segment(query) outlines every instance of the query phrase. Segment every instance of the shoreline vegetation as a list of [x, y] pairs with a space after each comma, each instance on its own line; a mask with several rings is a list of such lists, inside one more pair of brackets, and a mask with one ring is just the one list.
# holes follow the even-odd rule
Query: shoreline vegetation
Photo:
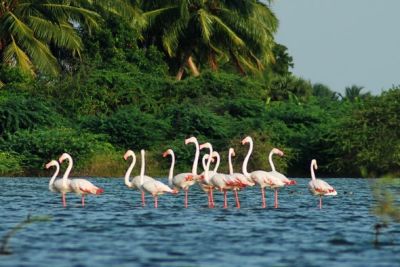
[[[356, 84], [345, 88], [345, 93], [341, 94], [323, 84], [314, 84], [289, 72], [294, 63], [287, 48], [273, 39], [279, 22], [267, 4], [250, 1], [191, 1], [191, 6], [185, 6], [186, 1], [147, 1], [143, 4], [132, 5], [125, 1], [96, 1], [98, 5], [92, 5], [90, 1], [70, 1], [65, 7], [49, 8], [54, 0], [29, 6], [35, 12], [27, 12], [18, 1], [4, 1], [10, 4], [0, 15], [2, 30], [0, 37], [0, 176], [49, 176], [43, 165], [66, 151], [74, 157], [76, 166], [72, 176], [122, 177], [128, 165], [122, 158], [126, 150], [131, 149], [137, 154], [142, 148], [147, 151], [148, 174], [164, 177], [168, 173], [169, 161], [162, 158], [162, 152], [169, 148], [174, 149], [177, 159], [176, 172], [189, 171], [195, 148], [184, 144], [184, 139], [195, 135], [200, 142], [211, 142], [222, 157], [221, 170], [226, 171], [228, 148], [233, 147], [237, 153], [233, 165], [239, 171], [246, 151], [239, 141], [246, 135], [252, 136], [255, 143], [254, 152], [249, 163], [249, 169], [269, 169], [268, 154], [273, 147], [279, 147], [286, 155], [276, 159], [277, 169], [291, 177], [308, 177], [310, 159], [317, 158], [320, 177], [378, 177], [389, 173], [398, 178], [400, 170], [400, 87], [395, 85], [378, 95], [372, 95]], [[41, 23], [29, 15], [34, 13], [43, 19]], [[27, 43], [26, 40], [36, 40], [41, 43]], [[16, 18], [20, 20], [19, 24], [10, 23]], [[218, 6], [209, 6], [211, 2]]]

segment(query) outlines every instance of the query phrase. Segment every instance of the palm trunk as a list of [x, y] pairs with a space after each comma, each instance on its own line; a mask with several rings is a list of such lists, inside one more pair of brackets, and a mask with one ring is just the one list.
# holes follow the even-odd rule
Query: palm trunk
[[194, 76], [196, 77], [200, 75], [200, 73], [197, 67], [193, 61], [193, 59], [191, 55], [190, 55], [187, 60], [187, 63], [189, 67], [190, 68], [193, 75]]
[[240, 63], [238, 59], [231, 50], [230, 52], [231, 56], [233, 59], [236, 67], [239, 73], [243, 76], [247, 75], [246, 74], [245, 70], [243, 68]]
[[182, 78], [184, 71], [183, 63], [178, 70], [177, 74], [176, 75], [176, 80], [180, 81]]
[[209, 60], [208, 58], [209, 64], [210, 66], [212, 71], [216, 71], [218, 68], [217, 62], [216, 60], [216, 56], [214, 52], [212, 50], [209, 55]]

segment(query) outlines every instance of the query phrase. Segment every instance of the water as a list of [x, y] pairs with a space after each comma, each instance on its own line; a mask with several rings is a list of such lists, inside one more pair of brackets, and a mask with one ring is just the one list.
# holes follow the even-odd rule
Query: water
[[183, 194], [160, 196], [158, 209], [154, 209], [151, 197], [147, 196], [147, 208], [140, 207], [140, 194], [125, 187], [122, 179], [89, 179], [106, 190], [104, 195], [87, 197], [85, 208], [81, 208], [79, 196], [67, 195], [67, 208], [62, 208], [60, 196], [48, 191], [47, 185], [48, 179], [40, 178], [0, 178], [0, 236], [29, 215], [50, 215], [53, 219], [49, 222], [31, 224], [11, 239], [12, 255], [0, 256], [0, 266], [208, 266], [400, 266], [400, 226], [393, 224], [382, 231], [380, 247], [374, 246], [374, 224], [378, 221], [371, 213], [372, 201], [370, 181], [363, 179], [325, 179], [337, 188], [338, 197], [324, 197], [322, 210], [317, 209], [318, 199], [310, 195], [307, 189], [308, 179], [297, 179], [298, 185], [280, 191], [280, 209], [272, 209], [273, 199], [272, 191], [267, 191], [267, 209], [261, 209], [259, 188], [254, 187], [240, 193], [242, 208], [237, 211], [231, 194], [229, 194], [229, 209], [225, 210], [221, 208], [222, 201], [221, 194], [215, 193], [217, 209], [208, 209], [206, 195], [195, 186], [190, 190], [188, 210], [183, 208]]

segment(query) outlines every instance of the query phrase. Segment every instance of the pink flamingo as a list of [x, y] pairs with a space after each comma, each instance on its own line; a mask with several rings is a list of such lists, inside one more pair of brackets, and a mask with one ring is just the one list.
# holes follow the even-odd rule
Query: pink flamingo
[[59, 172], [60, 168], [59, 162], [55, 160], [51, 160], [50, 162], [45, 165], [46, 169], [49, 169], [50, 167], [55, 166], [56, 170], [49, 182], [49, 190], [53, 192], [61, 193], [62, 195], [62, 201], [63, 207], [66, 207], [66, 193], [71, 192], [71, 189], [72, 190], [70, 185], [71, 181], [65, 174], [62, 179], [59, 179], [55, 180]]
[[172, 149], [169, 149], [163, 153], [163, 157], [167, 157], [169, 154], [171, 157], [171, 167], [170, 167], [168, 180], [169, 182], [169, 186], [174, 187], [175, 191], [181, 189], [185, 191], [185, 198], [184, 205], [186, 209], [188, 206], [188, 193], [189, 187], [196, 183], [194, 177], [198, 175], [193, 173], [184, 173], [178, 174], [175, 176], [173, 176], [174, 167], [175, 163], [175, 157], [174, 153]]
[[[172, 189], [168, 186], [161, 182], [150, 177], [152, 180], [145, 181], [145, 176], [141, 174], [140, 177], [140, 186], [142, 190], [150, 194], [154, 197], [154, 207], [158, 209], [158, 196], [163, 194], [165, 193], [169, 193], [176, 194], [177, 192], [178, 191]], [[145, 162], [144, 160], [143, 163], [143, 167], [144, 169]], [[142, 150], [143, 152], [142, 153], [144, 154], [144, 150]]]
[[204, 171], [204, 179], [201, 179], [199, 182], [200, 186], [202, 187], [204, 191], [208, 191], [208, 204], [209, 208], [213, 208], [215, 207], [213, 199], [213, 189], [214, 185], [212, 184], [209, 176], [209, 172], [210, 164], [212, 160], [212, 156], [213, 152], [212, 145], [209, 143], [205, 143], [199, 146], [200, 150], [204, 148], [208, 148], [209, 150], [209, 156], [206, 167]]
[[[207, 160], [210, 159], [212, 164], [215, 161], [213, 156], [211, 158], [209, 154], [204, 154], [202, 158], [202, 166], [204, 171], [200, 174], [200, 178], [198, 181], [199, 185], [203, 191], [207, 193], [208, 195], [208, 203], [209, 207], [214, 207], [213, 194], [212, 188], [207, 182], [206, 184], [204, 180], [205, 178], [205, 172], [207, 164]], [[218, 170], [219, 163], [217, 162], [214, 168], [214, 170], [209, 170], [208, 173], [208, 177], [213, 177], [211, 176], [215, 175], [217, 168]], [[211, 195], [211, 199], [210, 197]]]
[[136, 157], [133, 151], [132, 150], [128, 150], [124, 155], [124, 159], [126, 160], [130, 157], [132, 157], [132, 161], [125, 175], [125, 185], [129, 188], [133, 189], [137, 189], [142, 192], [141, 193], [142, 205], [144, 208], [145, 204], [145, 192], [141, 187], [140, 185], [141, 181], [141, 176], [143, 176], [144, 182], [154, 180], [153, 178], [146, 176], [144, 176], [144, 161], [145, 159], [144, 150], [141, 150], [141, 163], [142, 161], [140, 174], [141, 175], [133, 177], [130, 181], [129, 178], [131, 173], [135, 165], [136, 161]]
[[326, 182], [320, 179], [316, 179], [314, 171], [314, 167], [316, 171], [318, 167], [317, 162], [314, 158], [311, 162], [311, 167], [310, 165], [311, 173], [311, 177], [312, 179], [309, 183], [309, 189], [311, 193], [317, 196], [319, 196], [319, 207], [321, 210], [322, 206], [322, 196], [336, 196], [337, 194], [336, 190]]
[[[280, 155], [278, 156], [283, 156], [284, 154], [282, 151], [276, 148], [273, 148], [270, 153], [269, 156], [269, 161], [272, 171], [268, 172], [267, 173], [268, 177], [274, 177], [281, 180], [285, 185], [295, 185], [297, 181], [288, 179], [286, 176], [276, 171], [274, 164], [272, 160], [272, 156], [275, 154]], [[278, 208], [278, 188], [280, 187], [275, 187], [274, 190], [274, 207], [277, 208]]]
[[234, 191], [236, 203], [236, 207], [240, 209], [240, 203], [238, 195], [238, 190], [239, 190], [248, 186], [253, 186], [256, 184], [252, 181], [246, 178], [246, 176], [241, 173], [234, 173], [233, 169], [232, 160], [232, 156], [235, 156], [235, 152], [233, 148], [230, 148], [228, 154], [229, 174], [230, 178], [231, 176], [231, 180], [232, 190]]
[[211, 184], [212, 184], [214, 188], [218, 188], [224, 195], [224, 208], [227, 208], [227, 191], [233, 189], [233, 186], [236, 182], [229, 176], [225, 174], [219, 173], [217, 172], [220, 162], [220, 156], [218, 152], [214, 151], [212, 153], [212, 158], [216, 157], [217, 158], [217, 162], [214, 171], [214, 173], [211, 177], [209, 174]]
[[[253, 142], [252, 137], [248, 136], [242, 140], [242, 144], [245, 145], [243, 144], [249, 143], [249, 149], [247, 154], [243, 163], [242, 170], [243, 174], [247, 177], [250, 177], [253, 181], [259, 185], [261, 189], [262, 201], [262, 208], [266, 208], [265, 193], [265, 187], [269, 187], [273, 189], [284, 186], [284, 184], [280, 179], [273, 176], [268, 176], [268, 172], [260, 170], [254, 171], [250, 173], [247, 172], [247, 164], [253, 149]], [[276, 204], [277, 204], [275, 201], [275, 207], [277, 207]]]
[[[83, 208], [85, 205], [85, 194], [89, 194], [98, 195], [102, 194], [104, 191], [103, 189], [96, 186], [87, 180], [78, 178], [79, 179], [72, 179], [70, 183], [70, 184], [72, 191], [78, 195], [81, 195], [81, 201]], [[60, 164], [61, 163], [67, 159], [68, 161], [68, 165], [67, 169], [64, 174], [64, 176], [68, 177], [73, 165], [73, 161], [71, 156], [67, 153], [63, 153], [59, 159]]]

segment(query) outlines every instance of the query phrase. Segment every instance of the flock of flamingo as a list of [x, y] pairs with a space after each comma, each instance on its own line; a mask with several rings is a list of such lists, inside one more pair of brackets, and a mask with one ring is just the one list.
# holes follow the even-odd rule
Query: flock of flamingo
[[[235, 196], [236, 207], [240, 209], [240, 204], [238, 192], [249, 186], [259, 185], [261, 190], [262, 202], [262, 208], [266, 208], [265, 192], [265, 188], [271, 188], [274, 192], [274, 207], [278, 209], [278, 189], [286, 186], [295, 185], [296, 181], [288, 179], [286, 176], [276, 171], [272, 158], [274, 154], [283, 156], [283, 152], [277, 148], [273, 148], [269, 155], [269, 161], [272, 171], [257, 170], [250, 173], [247, 170], [247, 165], [253, 150], [253, 139], [249, 136], [242, 140], [242, 145], [249, 144], [249, 149], [242, 166], [242, 173], [237, 173], [233, 171], [232, 162], [231, 158], [236, 155], [232, 147], [229, 150], [228, 158], [229, 168], [229, 174], [217, 173], [220, 162], [220, 157], [217, 151], [213, 151], [211, 143], [205, 143], [200, 145], [195, 137], [191, 137], [185, 140], [186, 145], [190, 143], [195, 144], [196, 150], [191, 172], [174, 175], [175, 156], [173, 150], [169, 149], [163, 153], [163, 157], [171, 156], [171, 165], [168, 178], [169, 186], [151, 177], [145, 175], [145, 151], [141, 149], [141, 167], [140, 174], [130, 179], [130, 176], [136, 162], [136, 156], [132, 150], [128, 150], [124, 156], [125, 161], [132, 157], [130, 165], [127, 170], [124, 179], [126, 186], [131, 189], [136, 189], [141, 192], [142, 204], [145, 207], [145, 193], [151, 194], [154, 198], [154, 207], [158, 208], [158, 196], [165, 193], [177, 194], [179, 190], [183, 190], [185, 194], [184, 201], [184, 207], [188, 208], [188, 192], [190, 187], [197, 182], [205, 193], [206, 191], [208, 198], [208, 208], [215, 208], [213, 193], [214, 189], [223, 192], [224, 198], [223, 208], [227, 208], [227, 191], [233, 191]], [[85, 195], [90, 194], [100, 195], [104, 190], [94, 185], [86, 179], [70, 179], [68, 178], [73, 166], [73, 162], [72, 158], [69, 154], [65, 153], [61, 155], [58, 161], [53, 160], [46, 164], [47, 169], [55, 165], [56, 170], [49, 182], [49, 189], [53, 192], [61, 193], [63, 206], [66, 207], [66, 193], [72, 192], [81, 195], [82, 206], [85, 206]], [[336, 190], [326, 182], [320, 179], [316, 179], [314, 169], [317, 169], [317, 161], [313, 159], [310, 166], [311, 172], [311, 180], [309, 183], [309, 189], [312, 194], [319, 197], [319, 208], [322, 209], [322, 196], [332, 196], [337, 195]], [[204, 171], [198, 175], [198, 162], [201, 149], [208, 149], [208, 154], [203, 155], [202, 162]], [[60, 169], [60, 165], [64, 160], [68, 160], [68, 166], [61, 180], [56, 178]], [[210, 164], [216, 160], [215, 168], [210, 171]]]

